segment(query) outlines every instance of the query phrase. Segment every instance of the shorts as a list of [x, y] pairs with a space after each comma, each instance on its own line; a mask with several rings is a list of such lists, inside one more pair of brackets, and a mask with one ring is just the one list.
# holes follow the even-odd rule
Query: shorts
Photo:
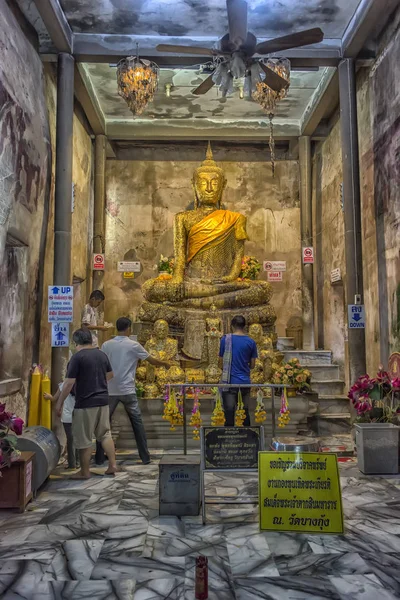
[[108, 404], [104, 406], [79, 409], [74, 410], [72, 422], [72, 432], [75, 448], [83, 450], [91, 447], [94, 438], [100, 442], [111, 437], [110, 421], [109, 414], [109, 407]]

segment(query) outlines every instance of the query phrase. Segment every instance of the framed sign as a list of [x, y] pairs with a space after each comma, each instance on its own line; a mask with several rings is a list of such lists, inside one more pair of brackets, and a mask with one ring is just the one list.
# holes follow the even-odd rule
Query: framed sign
[[203, 427], [201, 431], [202, 435], [201, 449], [202, 455], [202, 461], [204, 470], [213, 470], [226, 469], [231, 470], [252, 469], [257, 470], [258, 466], [258, 452], [264, 448], [263, 429], [259, 426], [253, 427]]

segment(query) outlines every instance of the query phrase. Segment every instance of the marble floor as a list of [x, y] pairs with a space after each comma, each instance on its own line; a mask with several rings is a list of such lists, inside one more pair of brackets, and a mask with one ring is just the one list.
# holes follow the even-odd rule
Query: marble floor
[[[96, 477], [84, 482], [68, 479], [67, 472], [59, 468], [24, 515], [0, 511], [0, 598], [46, 600], [54, 599], [127, 600], [194, 600], [194, 558], [201, 553], [209, 558], [209, 600], [389, 600], [400, 597], [400, 477], [366, 477], [359, 472], [353, 459], [340, 463], [346, 533], [342, 536], [332, 536], [260, 532], [257, 523], [257, 507], [253, 505], [213, 505], [208, 507], [207, 526], [202, 526], [200, 517], [158, 517], [158, 463], [163, 451], [153, 453], [151, 465], [143, 466], [133, 452], [118, 455], [122, 471], [114, 478]], [[257, 493], [257, 482], [253, 474], [211, 474], [207, 476], [207, 494], [243, 497]]]

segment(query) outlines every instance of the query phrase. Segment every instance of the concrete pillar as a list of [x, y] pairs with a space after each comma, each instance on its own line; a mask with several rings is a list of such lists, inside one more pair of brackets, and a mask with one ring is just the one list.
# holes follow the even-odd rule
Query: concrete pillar
[[[346, 281], [346, 300], [348, 305], [356, 303], [356, 295], [360, 295], [363, 304], [363, 281], [361, 227], [360, 188], [356, 92], [355, 63], [354, 59], [345, 59], [340, 62], [338, 70], [339, 76], [340, 110], [342, 155], [345, 239]], [[365, 374], [366, 370], [365, 335], [364, 329], [348, 329], [348, 348], [350, 379], [351, 385], [361, 375]]]
[[[105, 249], [105, 176], [106, 154], [106, 143], [107, 139], [105, 135], [98, 134], [95, 138], [95, 164], [94, 187], [94, 220], [93, 243], [93, 251], [96, 253], [104, 253]], [[101, 289], [103, 286], [103, 271], [93, 271], [93, 289]]]
[[[71, 233], [72, 211], [72, 167], [73, 145], [73, 119], [74, 97], [74, 58], [66, 53], [59, 53], [58, 58], [57, 83], [56, 145], [55, 197], [54, 232], [54, 259], [53, 284], [58, 286], [71, 284]], [[52, 387], [54, 392], [57, 388], [58, 384], [62, 380], [63, 372], [68, 360], [69, 348], [52, 348]]]
[[[301, 136], [299, 139], [299, 156], [300, 178], [300, 208], [301, 230], [301, 247], [313, 246], [312, 231], [312, 190], [311, 167], [311, 140], [309, 136]], [[313, 264], [303, 264], [302, 260], [302, 302], [303, 324], [303, 349], [311, 351], [315, 350], [314, 332], [314, 307], [313, 284]]]

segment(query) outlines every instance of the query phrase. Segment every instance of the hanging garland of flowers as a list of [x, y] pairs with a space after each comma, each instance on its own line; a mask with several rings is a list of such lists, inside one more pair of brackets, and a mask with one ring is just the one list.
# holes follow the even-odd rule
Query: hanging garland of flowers
[[164, 405], [163, 420], [166, 420], [170, 422], [170, 430], [175, 431], [176, 426], [183, 426], [183, 405], [182, 401], [178, 402], [178, 400], [174, 390], [171, 390], [169, 384], [166, 388], [165, 399]]
[[266, 421], [267, 415], [265, 409], [265, 407], [263, 401], [263, 394], [262, 390], [259, 389], [257, 392], [257, 396], [255, 412], [255, 422], [258, 423], [263, 423]]
[[237, 408], [235, 414], [235, 426], [239, 427], [243, 426], [244, 421], [246, 417], [243, 400], [242, 397], [241, 390], [239, 389], [238, 397], [238, 401]]
[[221, 400], [221, 396], [218, 388], [211, 388], [215, 396], [215, 406], [212, 414], [211, 421], [212, 426], [224, 426], [226, 421], [225, 415], [223, 407]]
[[195, 388], [194, 393], [194, 399], [192, 413], [189, 424], [193, 427], [193, 439], [197, 441], [200, 440], [200, 428], [202, 424], [202, 420], [200, 411], [199, 392], [200, 394], [199, 388]]
[[283, 428], [289, 423], [290, 419], [290, 413], [287, 395], [287, 391], [284, 387], [282, 392], [281, 399], [281, 403], [280, 414], [278, 418], [278, 426], [279, 428]]

